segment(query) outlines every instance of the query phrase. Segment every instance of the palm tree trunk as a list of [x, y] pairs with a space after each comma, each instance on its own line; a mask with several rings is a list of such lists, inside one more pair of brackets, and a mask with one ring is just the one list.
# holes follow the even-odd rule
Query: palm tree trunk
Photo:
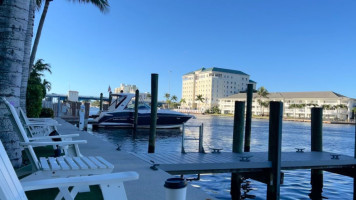
[[49, 5], [52, 0], [46, 0], [42, 14], [40, 20], [36, 34], [35, 40], [33, 46], [31, 53], [30, 61], [29, 64], [29, 68], [31, 68], [34, 64], [35, 56], [36, 58], [37, 49], [41, 35], [42, 30], [47, 13]]
[[34, 21], [36, 4], [35, 0], [30, 0], [30, 8], [28, 20], [27, 31], [25, 40], [24, 59], [22, 67], [22, 78], [21, 82], [20, 99], [20, 106], [25, 113], [26, 111], [26, 97], [28, 81], [30, 69], [29, 67], [30, 59], [31, 43], [32, 45], [33, 29]]
[[[2, 0], [0, 3], [0, 72], [0, 96], [8, 98], [6, 99], [17, 108], [19, 108], [22, 66], [24, 57], [25, 38], [27, 30], [29, 11], [29, 0]], [[0, 101], [0, 138], [4, 145], [11, 161], [14, 167], [19, 167], [22, 163], [20, 146], [18, 137], [14, 132], [14, 128], [8, 116], [7, 110], [3, 102]]]

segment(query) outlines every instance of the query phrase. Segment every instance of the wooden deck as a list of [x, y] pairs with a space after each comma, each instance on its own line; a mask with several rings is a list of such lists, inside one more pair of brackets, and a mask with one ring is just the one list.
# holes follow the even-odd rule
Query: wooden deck
[[[271, 167], [271, 162], [268, 161], [268, 152], [252, 152], [240, 153], [222, 152], [220, 153], [185, 153], [187, 154], [176, 153], [133, 154], [136, 156], [147, 162], [151, 163], [160, 164], [157, 167], [172, 174], [186, 174], [209, 173], [247, 172], [257, 172]], [[356, 165], [356, 159], [350, 156], [340, 155], [338, 159], [332, 159], [334, 154], [329, 152], [282, 152], [281, 165], [282, 169], [324, 169], [349, 168]], [[242, 161], [241, 157], [247, 157], [250, 156], [249, 161]]]

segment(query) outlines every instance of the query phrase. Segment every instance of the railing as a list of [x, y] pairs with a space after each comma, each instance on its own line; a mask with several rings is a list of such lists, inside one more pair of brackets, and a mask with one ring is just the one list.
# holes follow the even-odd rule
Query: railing
[[[199, 140], [199, 147], [198, 149], [199, 153], [205, 153], [203, 145], [203, 123], [200, 125], [185, 125], [183, 122], [182, 127], [182, 142], [181, 151], [182, 153], [186, 153], [185, 148], [185, 140]], [[187, 138], [185, 135], [185, 129], [186, 127], [199, 128], [199, 138]]]

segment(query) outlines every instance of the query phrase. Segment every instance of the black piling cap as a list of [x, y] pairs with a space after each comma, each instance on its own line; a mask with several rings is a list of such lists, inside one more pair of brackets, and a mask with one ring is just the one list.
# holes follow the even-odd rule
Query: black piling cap
[[187, 181], [185, 179], [181, 178], [170, 178], [165, 181], [164, 187], [171, 189], [179, 189], [183, 188], [187, 186]]

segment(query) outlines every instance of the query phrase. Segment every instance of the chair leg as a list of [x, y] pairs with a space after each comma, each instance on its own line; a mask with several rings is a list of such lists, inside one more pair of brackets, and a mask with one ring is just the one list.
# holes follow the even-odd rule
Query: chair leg
[[[74, 191], [72, 195], [70, 191], [69, 193], [68, 187], [59, 187], [58, 190], [59, 188], [59, 192], [55, 199], [56, 200], [62, 200], [63, 197], [66, 200], [74, 200], [75, 197], [77, 193], [77, 192]], [[73, 194], [74, 196], [72, 196]]]
[[118, 199], [123, 200], [127, 200], [126, 194], [123, 182], [117, 182], [119, 183], [111, 184], [104, 184], [100, 185], [100, 186], [102, 193], [103, 196], [105, 200], [116, 200]]

